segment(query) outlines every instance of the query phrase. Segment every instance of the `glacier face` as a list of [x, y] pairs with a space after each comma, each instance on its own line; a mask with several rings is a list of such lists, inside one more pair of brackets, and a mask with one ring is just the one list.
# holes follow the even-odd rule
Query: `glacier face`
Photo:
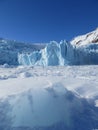
[[92, 43], [90, 43], [90, 44], [82, 46], [77, 47], [74, 49], [74, 53], [75, 63], [78, 65], [84, 65], [89, 64], [87, 65], [96, 64], [94, 65], [98, 64], [98, 44]]
[[54, 66], [58, 65], [62, 66], [67, 65], [79, 65], [94, 64], [98, 64], [98, 59], [97, 61], [98, 55], [98, 44], [92, 43], [86, 44], [88, 45], [80, 46], [72, 46], [69, 42], [63, 41], [59, 42], [61, 43], [54, 42], [56, 41], [51, 41], [45, 48], [39, 51], [35, 51], [29, 54], [27, 53], [19, 53], [18, 56], [18, 63], [21, 65], [33, 65], [50, 66]]
[[28, 53], [24, 54], [26, 53], [19, 53], [18, 56], [18, 61], [20, 65], [37, 65], [50, 66], [54, 66], [58, 65], [62, 66], [67, 64], [71, 64], [73, 56], [73, 48], [71, 44], [65, 41], [60, 41], [62, 42], [58, 43], [55, 41], [51, 41], [45, 48], [39, 51], [35, 51], [29, 54]]
[[98, 64], [98, 29], [96, 29], [96, 30], [90, 33], [74, 38], [72, 41], [68, 42], [64, 40], [59, 43], [55, 41], [51, 41], [50, 43], [44, 44], [33, 44], [21, 43], [14, 41], [6, 40], [1, 38], [0, 41], [0, 64], [6, 64], [4, 63], [11, 65], [28, 65], [47, 66], [56, 66], [61, 65], [59, 66], [70, 65], [81, 65]]
[[18, 53], [31, 53], [31, 52], [39, 50], [44, 48], [45, 46], [45, 44], [38, 44], [24, 43], [19, 42], [15, 41], [8, 40], [1, 38], [0, 39], [0, 65], [2, 65], [6, 63], [6, 64], [11, 65], [19, 65], [18, 58]]

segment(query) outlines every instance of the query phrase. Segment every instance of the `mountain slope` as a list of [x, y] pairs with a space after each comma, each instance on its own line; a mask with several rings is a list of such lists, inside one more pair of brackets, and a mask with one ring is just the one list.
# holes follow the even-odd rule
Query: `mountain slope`
[[97, 29], [91, 32], [84, 35], [79, 36], [73, 39], [71, 42], [72, 45], [79, 46], [86, 45], [90, 43], [94, 43], [98, 44], [98, 27]]

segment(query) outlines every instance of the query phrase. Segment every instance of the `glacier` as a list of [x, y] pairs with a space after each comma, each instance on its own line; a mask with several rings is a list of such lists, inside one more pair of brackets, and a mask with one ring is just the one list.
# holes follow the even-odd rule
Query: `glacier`
[[18, 63], [21, 65], [35, 65], [50, 66], [54, 66], [61, 65], [59, 66], [70, 65], [85, 65], [98, 64], [98, 27], [97, 29], [91, 32], [81, 36], [79, 36], [75, 38], [71, 41], [70, 42], [63, 40], [59, 43], [55, 41], [51, 41], [50, 43], [46, 44], [45, 48], [42, 49], [38, 51], [34, 51], [34, 52], [27, 54], [29, 53], [19, 53], [18, 56]]
[[19, 65], [23, 65], [28, 66], [26, 65], [43, 66], [57, 66], [74, 65], [87, 65], [98, 64], [98, 42], [96, 43], [92, 43], [80, 45], [76, 44], [76, 45], [71, 42], [69, 42], [65, 40], [63, 42], [63, 40], [59, 43], [55, 41], [51, 41], [50, 43], [44, 44], [31, 44], [17, 43], [17, 42], [2, 40], [4, 41], [0, 42], [0, 63], [1, 65], [5, 64], [17, 66]]
[[14, 65], [15, 66], [19, 65], [18, 58], [18, 53], [31, 53], [31, 52], [39, 50], [44, 48], [45, 46], [45, 45], [41, 43], [41, 44], [24, 43], [15, 41], [13, 40], [11, 40], [0, 38], [0, 65], [6, 64], [10, 65]]
[[35, 51], [31, 53], [27, 54], [29, 53], [19, 53], [18, 56], [18, 63], [21, 65], [32, 65], [49, 66], [54, 66], [58, 65], [62, 66], [67, 65], [84, 65], [89, 64], [87, 65], [94, 64], [98, 64], [98, 44], [93, 43], [89, 43], [88, 45], [81, 46], [75, 47], [77, 46], [72, 46], [72, 44], [70, 42], [62, 41], [59, 43], [55, 42], [57, 41], [52, 41], [48, 44], [47, 44], [45, 48], [39, 51]]
[[94, 65], [98, 64], [98, 44], [93, 43], [89, 43], [88, 45], [79, 46], [74, 48], [74, 55], [75, 65], [93, 65], [94, 63]]
[[52, 41], [48, 44], [47, 44], [45, 48], [39, 51], [35, 51], [29, 54], [27, 53], [19, 53], [18, 56], [18, 61], [20, 65], [35, 65], [50, 66], [54, 66], [58, 65], [63, 66], [67, 64], [70, 64], [73, 56], [72, 55], [71, 53], [73, 53], [72, 47], [70, 43], [68, 43], [65, 41], [61, 41], [60, 44], [55, 41]]

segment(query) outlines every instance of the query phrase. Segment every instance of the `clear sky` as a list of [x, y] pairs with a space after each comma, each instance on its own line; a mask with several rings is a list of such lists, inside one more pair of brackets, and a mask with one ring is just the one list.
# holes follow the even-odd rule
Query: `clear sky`
[[78, 35], [87, 33], [88, 32], [93, 30], [98, 27], [98, 0], [0, 0], [0, 37], [6, 38], [14, 40], [29, 42], [48, 42], [52, 40], [54, 40], [58, 41], [66, 39], [66, 40], [70, 40], [74, 37]]

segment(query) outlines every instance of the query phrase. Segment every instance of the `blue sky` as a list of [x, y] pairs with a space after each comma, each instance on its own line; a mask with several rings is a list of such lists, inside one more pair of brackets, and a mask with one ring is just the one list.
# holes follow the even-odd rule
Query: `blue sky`
[[74, 37], [81, 34], [84, 34], [95, 29], [98, 25], [98, 0], [0, 0], [0, 37], [11, 39], [14, 39], [19, 41], [32, 42], [48, 42], [52, 40], [54, 40], [58, 41], [66, 39], [66, 40], [70, 40]]

